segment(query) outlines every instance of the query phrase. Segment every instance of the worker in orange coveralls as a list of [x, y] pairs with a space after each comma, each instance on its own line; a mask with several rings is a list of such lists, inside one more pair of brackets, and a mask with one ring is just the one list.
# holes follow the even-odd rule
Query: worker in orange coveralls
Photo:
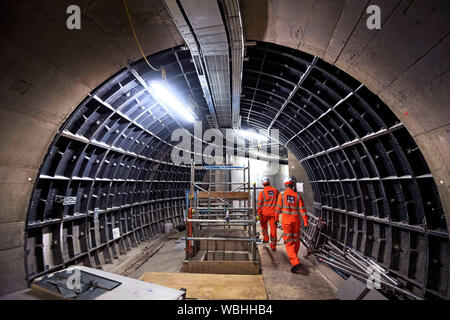
[[275, 212], [275, 208], [277, 201], [279, 193], [277, 189], [270, 186], [270, 181], [268, 177], [263, 177], [262, 182], [264, 189], [259, 193], [257, 205], [258, 210], [257, 212], [258, 216], [257, 217], [260, 221], [263, 237], [263, 243], [268, 243], [269, 239], [268, 228], [268, 221], [270, 225], [270, 246], [273, 251], [277, 250], [276, 249], [277, 239], [277, 223], [280, 216]]
[[285, 178], [284, 183], [287, 189], [280, 194], [277, 199], [276, 212], [277, 214], [281, 214], [282, 220], [283, 237], [288, 255], [292, 266], [291, 271], [293, 273], [299, 273], [304, 274], [306, 270], [302, 270], [298, 256], [298, 252], [300, 247], [300, 226], [301, 228], [300, 216], [302, 217], [305, 227], [308, 226], [307, 212], [300, 194], [294, 191], [295, 177]]

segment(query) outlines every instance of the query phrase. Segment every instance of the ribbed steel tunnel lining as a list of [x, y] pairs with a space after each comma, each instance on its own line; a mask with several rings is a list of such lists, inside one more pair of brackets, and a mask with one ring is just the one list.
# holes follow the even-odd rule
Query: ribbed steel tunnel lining
[[[330, 236], [373, 258], [400, 278], [407, 289], [426, 298], [446, 298], [448, 294], [449, 251], [447, 225], [437, 189], [424, 158], [406, 129], [382, 101], [352, 77], [319, 59], [299, 51], [258, 41], [256, 46], [246, 48], [249, 60], [244, 63], [241, 115], [243, 127], [266, 128], [271, 124], [280, 131], [280, 138], [301, 162], [307, 172], [315, 194], [314, 214], [326, 219]], [[112, 261], [140, 242], [149, 239], [162, 230], [164, 221], [180, 224], [190, 177], [188, 168], [170, 164], [170, 137], [177, 124], [153, 99], [127, 68], [102, 85], [80, 104], [60, 130], [45, 157], [31, 198], [26, 230], [26, 264], [28, 280], [62, 267], [76, 263], [97, 267]], [[151, 56], [151, 61], [167, 70], [167, 82], [182, 94], [192, 96], [200, 109], [208, 110], [189, 52], [177, 47]], [[140, 61], [131, 66], [146, 81], [159, 75], [148, 71], [144, 62]], [[54, 202], [57, 195], [76, 197], [75, 204], [66, 206]], [[114, 228], [119, 228], [120, 237], [113, 235]]]
[[[246, 48], [250, 60], [244, 64], [243, 88], [241, 106], [242, 124], [251, 127], [267, 128], [271, 123], [280, 133], [280, 138], [301, 162], [307, 172], [314, 191], [314, 214], [326, 220], [329, 234], [335, 239], [374, 259], [397, 276], [407, 289], [422, 297], [429, 298], [448, 298], [449, 249], [446, 219], [437, 188], [424, 157], [411, 136], [401, 122], [380, 99], [352, 77], [335, 67], [306, 53], [273, 44], [258, 42], [256, 46]], [[277, 117], [278, 111], [283, 107], [282, 113]]]
[[[185, 198], [185, 190], [189, 189], [190, 167], [170, 164], [170, 154], [173, 146], [170, 142], [172, 131], [179, 126], [154, 99], [142, 85], [141, 80], [158, 79], [159, 73], [150, 71], [142, 59], [104, 83], [79, 105], [59, 131], [45, 157], [31, 198], [26, 229], [26, 264], [28, 281], [48, 272], [73, 264], [82, 264], [96, 268], [109, 263], [135, 246], [162, 231], [164, 222], [171, 222], [175, 225], [181, 224]], [[199, 108], [207, 109], [189, 51], [179, 47], [154, 54], [150, 59], [156, 66], [164, 66], [167, 74], [167, 80], [181, 96], [188, 95], [195, 100]], [[56, 204], [56, 196], [76, 197], [75, 205]], [[118, 239], [112, 230], [117, 228], [121, 231]], [[133, 74], [132, 70], [136, 72], [140, 79]]]

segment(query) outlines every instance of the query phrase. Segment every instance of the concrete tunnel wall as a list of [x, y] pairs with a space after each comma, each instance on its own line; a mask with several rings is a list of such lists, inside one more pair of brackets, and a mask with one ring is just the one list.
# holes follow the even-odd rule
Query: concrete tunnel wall
[[[1, 4], [3, 13], [8, 13], [1, 21], [0, 39], [2, 50], [0, 57], [1, 78], [0, 133], [1, 138], [0, 153], [0, 236], [0, 295], [25, 287], [23, 232], [30, 196], [39, 168], [51, 142], [60, 127], [75, 108], [92, 90], [128, 64], [141, 58], [132, 36], [121, 1], [76, 2], [82, 9], [82, 30], [72, 31], [65, 28], [66, 9], [72, 2], [5, 1]], [[448, 31], [449, 5], [447, 1], [372, 1], [381, 7], [383, 24], [381, 30], [368, 30], [365, 26], [365, 1], [302, 1], [286, 0], [274, 1], [242, 0], [246, 38], [271, 42], [301, 50], [319, 57], [345, 71], [363, 83], [373, 92], [379, 95], [405, 125], [422, 151], [434, 176], [449, 223], [449, 149], [448, 64], [447, 54], [449, 47]], [[128, 1], [142, 45], [147, 55], [184, 43], [161, 2], [154, 1]]]

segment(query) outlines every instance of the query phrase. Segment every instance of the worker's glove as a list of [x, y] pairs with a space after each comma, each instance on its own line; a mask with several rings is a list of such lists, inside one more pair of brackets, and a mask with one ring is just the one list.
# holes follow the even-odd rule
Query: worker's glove
[[258, 221], [260, 221], [260, 216], [258, 214], [256, 217], [257, 222]]

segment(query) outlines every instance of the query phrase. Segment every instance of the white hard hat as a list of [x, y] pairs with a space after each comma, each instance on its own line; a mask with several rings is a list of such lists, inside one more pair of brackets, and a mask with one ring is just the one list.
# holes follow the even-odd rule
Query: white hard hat
[[270, 181], [268, 177], [263, 177], [262, 180], [262, 184], [264, 185], [270, 183]]
[[292, 178], [293, 177], [288, 177], [284, 179], [284, 183], [285, 185], [290, 184], [292, 184], [294, 182]]

